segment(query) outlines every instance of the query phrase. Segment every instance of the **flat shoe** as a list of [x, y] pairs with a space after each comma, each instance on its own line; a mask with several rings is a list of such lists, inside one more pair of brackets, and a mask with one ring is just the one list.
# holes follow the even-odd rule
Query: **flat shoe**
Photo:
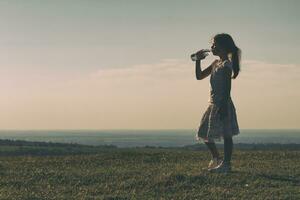
[[208, 170], [211, 172], [222, 173], [227, 173], [231, 172], [231, 164], [225, 163], [223, 162], [217, 166]]
[[214, 158], [212, 159], [211, 159], [209, 163], [207, 168], [202, 168], [208, 170], [209, 170], [217, 166], [222, 163], [222, 159], [220, 158]]

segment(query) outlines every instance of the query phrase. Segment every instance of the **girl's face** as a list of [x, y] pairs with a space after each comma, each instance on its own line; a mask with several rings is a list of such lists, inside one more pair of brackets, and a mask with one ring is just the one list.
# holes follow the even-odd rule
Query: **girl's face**
[[218, 56], [224, 53], [224, 50], [220, 47], [222, 46], [218, 45], [219, 44], [214, 41], [216, 40], [213, 40], [211, 48], [211, 50], [213, 54], [214, 55]]

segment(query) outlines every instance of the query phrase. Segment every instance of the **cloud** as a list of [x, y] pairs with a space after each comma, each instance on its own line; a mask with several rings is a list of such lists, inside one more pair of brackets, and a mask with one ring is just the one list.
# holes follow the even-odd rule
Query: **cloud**
[[241, 75], [246, 78], [253, 78], [257, 79], [263, 78], [266, 80], [274, 80], [272, 81], [281, 80], [282, 78], [286, 78], [295, 80], [300, 78], [300, 65], [294, 64], [282, 64], [270, 63], [261, 61], [253, 60], [247, 60], [242, 62], [241, 67]]
[[183, 60], [171, 59], [165, 59], [158, 63], [148, 64], [142, 64], [121, 68], [110, 68], [100, 69], [80, 79], [70, 80], [66, 82], [66, 86], [70, 89], [74, 88], [82, 90], [85, 94], [89, 91], [107, 91], [106, 95], [117, 94], [115, 93], [124, 94], [124, 93], [131, 94], [142, 94], [146, 95], [147, 92], [153, 95], [158, 94], [182, 91], [184, 87], [191, 87], [186, 85], [196, 84], [194, 63]]
[[182, 79], [186, 79], [186, 75], [190, 72], [190, 70], [194, 65], [193, 63], [189, 63], [181, 60], [171, 59], [166, 59], [158, 63], [150, 64], [143, 64], [135, 65], [131, 67], [122, 68], [102, 69], [98, 70], [96, 73], [89, 75], [93, 78], [104, 79], [132, 79], [132, 78], [141, 80], [143, 79], [152, 80], [156, 80], [160, 79], [164, 80], [168, 80], [176, 78]]
[[263, 66], [269, 68], [269, 67], [276, 68], [294, 68], [299, 67], [299, 65], [293, 64], [282, 64], [270, 63], [262, 61], [254, 60], [246, 60], [242, 62], [244, 63], [243, 64], [247, 65], [248, 66]]
[[[195, 78], [194, 71], [194, 63], [185, 60], [171, 59], [166, 59], [158, 63], [148, 64], [142, 64], [124, 68], [111, 68], [101, 69], [94, 73], [90, 75], [91, 78], [101, 80], [99, 79], [112, 80], [127, 80], [131, 79], [140, 80], [165, 81], [175, 81], [184, 80], [188, 81], [192, 78]], [[295, 76], [299, 78], [300, 74], [300, 65], [294, 64], [282, 64], [270, 63], [261, 61], [253, 60], [246, 60], [241, 62], [241, 71], [240, 75], [247, 77], [259, 77], [264, 76], [268, 73], [270, 78], [277, 75], [283, 75], [287, 77], [295, 77]], [[206, 68], [210, 63], [206, 61], [205, 64], [202, 64], [202, 70]]]

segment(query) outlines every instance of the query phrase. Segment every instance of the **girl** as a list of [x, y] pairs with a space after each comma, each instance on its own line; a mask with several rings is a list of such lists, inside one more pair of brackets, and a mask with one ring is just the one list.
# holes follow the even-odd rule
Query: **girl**
[[[231, 79], [235, 79], [238, 75], [240, 70], [240, 57], [241, 51], [235, 44], [232, 38], [229, 34], [223, 33], [214, 36], [211, 51], [214, 55], [220, 58], [216, 60], [208, 67], [205, 70], [201, 71], [201, 60], [205, 58], [204, 53], [207, 51], [203, 49], [196, 53], [197, 60], [196, 61], [196, 76], [197, 80], [201, 80], [210, 75], [210, 90], [209, 105], [202, 117], [196, 137], [198, 141], [203, 140], [212, 154], [212, 158], [208, 166], [208, 170], [211, 172], [224, 172], [226, 173], [231, 171], [231, 158], [233, 146], [232, 136], [240, 134], [235, 107], [230, 95], [231, 87]], [[221, 160], [214, 141], [216, 140], [221, 141], [222, 137], [224, 140], [224, 160]]]

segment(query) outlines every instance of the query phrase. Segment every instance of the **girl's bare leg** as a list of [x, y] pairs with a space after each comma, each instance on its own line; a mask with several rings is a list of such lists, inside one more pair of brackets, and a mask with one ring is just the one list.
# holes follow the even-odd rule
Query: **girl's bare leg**
[[218, 151], [214, 142], [205, 142], [205, 143], [210, 151], [212, 155], [213, 158], [220, 158], [219, 155]]
[[228, 138], [224, 138], [224, 162], [228, 163], [229, 165], [231, 161], [232, 150], [233, 148], [233, 142], [232, 137]]

